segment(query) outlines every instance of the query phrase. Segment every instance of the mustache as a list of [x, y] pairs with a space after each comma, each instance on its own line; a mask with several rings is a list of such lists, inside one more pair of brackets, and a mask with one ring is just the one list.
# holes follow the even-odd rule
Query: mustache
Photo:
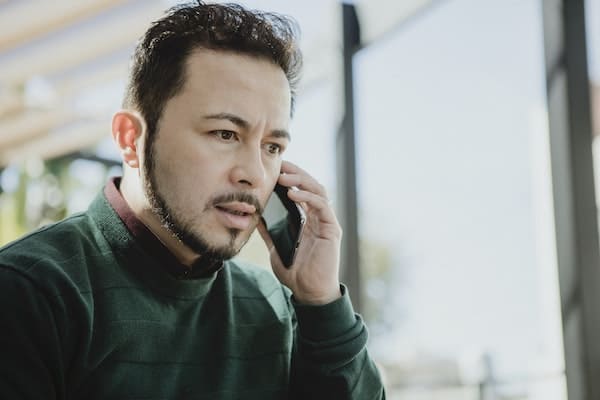
[[215, 196], [209, 201], [207, 205], [207, 209], [214, 207], [222, 203], [237, 202], [246, 203], [255, 207], [257, 215], [262, 215], [264, 210], [257, 197], [249, 193], [245, 192], [232, 192]]

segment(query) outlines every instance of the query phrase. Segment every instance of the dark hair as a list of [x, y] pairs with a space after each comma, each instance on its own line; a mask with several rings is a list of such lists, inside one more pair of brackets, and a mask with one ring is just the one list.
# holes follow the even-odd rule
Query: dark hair
[[291, 89], [292, 103], [292, 113], [296, 88], [302, 61], [302, 57], [297, 43], [298, 31], [297, 24], [290, 18], [278, 14], [246, 9], [238, 4], [205, 4], [202, 0], [197, 2], [178, 5], [168, 10], [165, 16], [153, 23], [138, 43], [133, 56], [132, 64], [124, 101], [124, 107], [137, 109], [145, 119], [151, 141], [154, 134], [166, 103], [183, 88], [185, 81], [185, 67], [188, 56], [196, 49], [201, 48], [234, 52], [266, 59], [281, 67], [287, 78]]

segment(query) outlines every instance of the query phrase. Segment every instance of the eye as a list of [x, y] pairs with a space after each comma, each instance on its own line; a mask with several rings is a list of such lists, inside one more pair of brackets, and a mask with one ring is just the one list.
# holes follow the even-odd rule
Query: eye
[[266, 146], [268, 153], [275, 155], [281, 154], [283, 150], [281, 145], [274, 143], [268, 143]]
[[224, 141], [231, 141], [235, 139], [236, 139], [236, 133], [232, 131], [224, 130], [217, 130], [210, 132], [214, 135], [219, 139], [223, 140]]

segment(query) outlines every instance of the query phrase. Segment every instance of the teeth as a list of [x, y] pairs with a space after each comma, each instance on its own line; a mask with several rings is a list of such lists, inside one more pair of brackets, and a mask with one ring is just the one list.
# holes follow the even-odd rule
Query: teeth
[[248, 214], [249, 213], [242, 212], [221, 207], [216, 207], [224, 211], [234, 215], [243, 216], [247, 216]]

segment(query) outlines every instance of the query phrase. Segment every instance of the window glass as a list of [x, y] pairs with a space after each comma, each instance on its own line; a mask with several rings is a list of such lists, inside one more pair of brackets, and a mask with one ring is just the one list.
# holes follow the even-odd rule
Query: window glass
[[483, 2], [475, 0], [457, 0], [430, 7], [379, 42], [364, 49], [356, 56], [359, 193], [359, 208], [363, 274], [365, 278], [365, 314], [371, 330], [372, 351], [386, 371], [391, 392], [416, 398], [444, 398], [477, 399], [484, 392], [493, 392], [498, 398], [565, 399], [564, 372], [553, 221], [546, 107], [541, 4], [536, 0]]

